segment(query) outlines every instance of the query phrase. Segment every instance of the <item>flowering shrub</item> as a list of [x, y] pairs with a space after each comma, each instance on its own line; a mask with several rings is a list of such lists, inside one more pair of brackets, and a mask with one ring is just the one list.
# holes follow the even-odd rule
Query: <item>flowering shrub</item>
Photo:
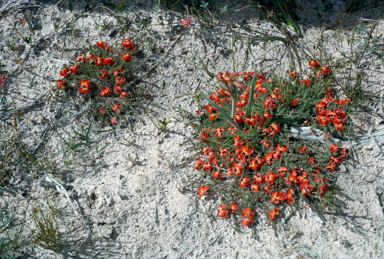
[[297, 71], [288, 72], [289, 79], [275, 77], [265, 79], [264, 75], [253, 72], [218, 73], [217, 78], [222, 86], [208, 97], [201, 93], [209, 102], [204, 106], [204, 111], [196, 111], [202, 123], [196, 126], [201, 149], [200, 155], [195, 159], [195, 169], [201, 171], [202, 176], [198, 181], [197, 195], [201, 197], [205, 195], [220, 195], [222, 203], [218, 208], [217, 217], [225, 218], [232, 214], [236, 217], [241, 215], [241, 223], [245, 226], [251, 225], [254, 221], [257, 211], [266, 212], [272, 222], [279, 216], [280, 206], [288, 205], [296, 207], [306, 204], [310, 204], [321, 209], [332, 185], [328, 182], [327, 173], [336, 170], [342, 159], [347, 156], [347, 149], [338, 147], [336, 143], [330, 143], [325, 147], [316, 142], [296, 139], [290, 132], [290, 127], [299, 127], [305, 125], [323, 130], [325, 139], [336, 133], [340, 138], [346, 122], [347, 113], [350, 108], [348, 99], [335, 98], [331, 85], [332, 81], [328, 65], [321, 65], [315, 61], [309, 61], [311, 70], [308, 78], [299, 78]]
[[144, 94], [141, 89], [129, 83], [133, 76], [132, 74], [138, 63], [131, 60], [137, 51], [136, 46], [133, 45], [131, 38], [124, 38], [119, 47], [113, 48], [102, 41], [97, 41], [95, 45], [90, 47], [89, 53], [84, 55], [80, 54], [75, 60], [74, 64], [70, 66], [65, 66], [60, 72], [61, 79], [56, 80], [56, 85], [57, 89], [66, 91], [75, 90], [85, 100], [92, 99], [97, 106], [96, 109], [99, 115], [103, 116], [108, 115], [110, 123], [115, 125], [122, 109], [129, 107], [130, 102], [135, 101], [137, 97]]

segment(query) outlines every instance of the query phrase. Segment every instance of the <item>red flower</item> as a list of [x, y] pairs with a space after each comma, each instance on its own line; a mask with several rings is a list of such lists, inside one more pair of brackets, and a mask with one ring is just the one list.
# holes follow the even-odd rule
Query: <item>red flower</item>
[[85, 87], [81, 87], [78, 89], [80, 93], [84, 94], [88, 92], [89, 92], [89, 88]]
[[58, 80], [56, 80], [57, 89], [61, 89], [62, 86], [66, 84], [66, 82], [60, 79]]
[[273, 183], [275, 180], [277, 176], [276, 173], [269, 171], [264, 175], [264, 181], [267, 183], [273, 184]]
[[216, 137], [218, 137], [219, 136], [220, 138], [225, 131], [224, 127], [220, 127], [214, 130], [215, 136]]
[[234, 202], [228, 206], [228, 210], [231, 214], [232, 213], [237, 210], [238, 210], [238, 205]]
[[204, 185], [200, 187], [199, 186], [197, 193], [198, 196], [201, 197], [205, 194], [207, 194], [207, 191], [210, 189], [206, 186]]
[[85, 60], [83, 55], [80, 54], [75, 60], [75, 62], [81, 62]]
[[120, 104], [116, 104], [111, 106], [113, 107], [111, 108], [113, 112], [118, 111], [120, 107]]
[[80, 87], [86, 88], [90, 88], [90, 80], [81, 80], [80, 83]]
[[66, 76], [70, 71], [68, 68], [64, 68], [64, 69], [60, 71], [60, 75], [62, 76]]
[[96, 43], [98, 47], [103, 48], [104, 46], [104, 42], [102, 41], [97, 41]]
[[212, 163], [209, 161], [205, 161], [207, 162], [204, 162], [203, 166], [203, 170], [207, 172], [210, 172], [212, 168]]
[[116, 125], [116, 121], [117, 117], [114, 117], [110, 119], [110, 122], [115, 125]]
[[243, 176], [245, 177], [239, 179], [240, 184], [238, 185], [240, 189], [241, 188], [246, 188], [249, 184], [250, 180], [251, 179], [246, 176]]
[[105, 57], [104, 59], [103, 57], [103, 62], [106, 64], [111, 65], [113, 63], [113, 59], [109, 57]]
[[99, 57], [96, 57], [95, 63], [97, 66], [101, 66], [105, 64], [104, 63], [103, 58]]
[[327, 116], [323, 116], [319, 115], [318, 117], [317, 115], [317, 123], [321, 125], [325, 125], [327, 122]]
[[195, 164], [194, 169], [199, 170], [202, 166], [204, 164], [202, 160], [200, 159], [202, 158], [196, 158], [195, 160]]
[[290, 101], [290, 106], [292, 107], [296, 107], [298, 104], [300, 100], [301, 99], [297, 98], [295, 99]]
[[342, 158], [345, 158], [347, 155], [347, 148], [343, 148], [340, 153], [340, 157]]
[[120, 97], [129, 97], [130, 95], [130, 93], [125, 92], [121, 92], [120, 95]]
[[215, 171], [212, 173], [212, 177], [216, 179], [218, 178], [222, 178], [224, 176], [221, 172], [220, 174], [219, 171]]
[[306, 78], [308, 79], [300, 80], [300, 84], [306, 84], [304, 85], [309, 86], [311, 82], [310, 79]]
[[117, 94], [122, 91], [122, 88], [119, 86], [115, 85], [113, 88], [113, 89]]
[[219, 205], [218, 211], [218, 215], [217, 216], [222, 218], [226, 218], [227, 212], [226, 208], [225, 210], [225, 205]]
[[282, 176], [283, 176], [290, 171], [285, 167], [279, 167], [277, 173], [278, 174]]
[[103, 87], [100, 93], [100, 96], [104, 96], [104, 97], [108, 96], [111, 92], [108, 87]]
[[290, 188], [288, 188], [286, 192], [287, 198], [287, 202], [289, 203], [293, 203], [294, 201], [294, 190], [291, 186]]
[[319, 66], [319, 62], [318, 62], [314, 60], [313, 61], [309, 61], [309, 66], [311, 67], [315, 67]]
[[295, 71], [287, 72], [287, 74], [293, 78], [296, 78], [297, 74], [297, 73], [296, 69]]
[[242, 218], [241, 222], [244, 226], [248, 226], [248, 225], [252, 224], [253, 220], [254, 221], [253, 217], [255, 213], [249, 208], [246, 208], [242, 211], [241, 215], [243, 219]]
[[78, 69], [78, 65], [76, 63], [74, 66], [73, 64], [70, 68], [70, 72], [74, 74], [75, 73], [76, 73]]
[[127, 48], [131, 48], [133, 47], [132, 43], [131, 38], [124, 38], [124, 39], [121, 43], [121, 45], [125, 47], [127, 50]]
[[107, 78], [108, 70], [106, 69], [104, 70], [100, 70], [101, 75], [101, 79], [104, 79], [106, 76]]
[[268, 213], [270, 217], [270, 221], [274, 221], [276, 219], [277, 215], [279, 212], [278, 208], [274, 208], [273, 210], [269, 211], [268, 212]]
[[115, 70], [113, 70], [114, 77], [115, 76], [117, 76], [123, 71], [124, 67], [122, 67], [118, 69], [117, 70], [115, 66]]
[[336, 145], [338, 144], [332, 143], [330, 147], [330, 151], [333, 152], [338, 152], [336, 151], [340, 148]]
[[121, 58], [125, 61], [128, 61], [132, 58], [130, 53], [128, 52], [129, 53], [123, 52], [125, 53], [121, 54]]
[[103, 111], [102, 106], [99, 110], [99, 112], [103, 115], [105, 115], [106, 110], [104, 109]]
[[208, 119], [212, 121], [214, 119], [219, 115], [217, 114], [210, 114], [208, 118]]
[[344, 127], [342, 123], [334, 123], [334, 127], [335, 127], [337, 131], [340, 131], [344, 130]]
[[314, 158], [313, 157], [309, 157], [308, 160], [310, 164], [314, 165], [316, 162]]
[[321, 72], [324, 74], [328, 74], [330, 71], [329, 67], [328, 67], [325, 63], [321, 69]]
[[125, 81], [126, 79], [120, 76], [119, 76], [117, 77], [116, 78], [116, 85], [122, 85]]
[[301, 152], [303, 154], [305, 154], [307, 150], [306, 151], [306, 146], [304, 146], [306, 145], [302, 146], [298, 149], [300, 153]]
[[86, 61], [87, 63], [91, 61], [95, 58], [95, 55], [93, 54], [89, 54], [87, 57]]
[[263, 100], [264, 108], [265, 109], [269, 109], [267, 108], [276, 109], [277, 105], [277, 104], [274, 103], [273, 100], [269, 94], [267, 98], [264, 102]]

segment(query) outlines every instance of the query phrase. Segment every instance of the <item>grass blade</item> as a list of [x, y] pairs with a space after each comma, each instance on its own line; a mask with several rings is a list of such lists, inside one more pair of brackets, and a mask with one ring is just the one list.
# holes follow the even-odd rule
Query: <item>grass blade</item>
[[251, 110], [254, 94], [255, 85], [256, 79], [256, 72], [253, 76], [251, 83], [251, 90], [249, 96], [248, 103], [246, 109], [245, 118], [248, 118], [249, 115]]
[[221, 114], [235, 127], [240, 130], [241, 130], [241, 129], [237, 123], [224, 111], [221, 107], [217, 105], [208, 98], [203, 92], [204, 91], [200, 91], [200, 92], [205, 99], [213, 106], [218, 110], [220, 114]]

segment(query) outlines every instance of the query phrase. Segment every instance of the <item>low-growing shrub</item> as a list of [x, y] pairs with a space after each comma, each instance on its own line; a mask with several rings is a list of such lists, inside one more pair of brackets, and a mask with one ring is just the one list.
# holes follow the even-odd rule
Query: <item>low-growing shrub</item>
[[[307, 204], [322, 210], [326, 205], [333, 186], [328, 180], [328, 172], [336, 171], [343, 158], [347, 157], [347, 149], [339, 147], [327, 139], [335, 135], [341, 139], [350, 106], [349, 99], [335, 98], [335, 94], [331, 86], [333, 82], [329, 67], [310, 60], [309, 64], [311, 69], [308, 78], [299, 78], [296, 71], [288, 72], [289, 79], [273, 76], [267, 79], [263, 75], [256, 72], [220, 73], [216, 77], [222, 86], [208, 97], [202, 91], [201, 93], [209, 102], [202, 111], [196, 111], [201, 123], [196, 126], [196, 135], [199, 139], [201, 151], [196, 159], [194, 168], [201, 171], [201, 177], [194, 183], [199, 197], [206, 195], [220, 195], [222, 204], [218, 208], [217, 217], [226, 218], [233, 214], [234, 218], [241, 217], [241, 223], [246, 226], [253, 224], [256, 212], [267, 212], [272, 222], [278, 217], [281, 207], [287, 205], [297, 208]], [[305, 126], [311, 129], [317, 128], [324, 132], [324, 140], [329, 142], [325, 146], [317, 142], [298, 138], [292, 135], [291, 128]]]
[[61, 79], [56, 80], [57, 89], [63, 90], [66, 92], [77, 91], [83, 101], [92, 101], [94, 109], [93, 108], [94, 115], [101, 115], [102, 121], [107, 121], [105, 115], [108, 115], [109, 120], [112, 124], [116, 124], [118, 118], [123, 111], [129, 109], [131, 103], [144, 96], [146, 92], [138, 87], [132, 82], [134, 78], [133, 73], [138, 68], [138, 62], [134, 61], [133, 58], [137, 51], [136, 46], [133, 45], [131, 38], [124, 38], [119, 47], [113, 48], [102, 41], [97, 41], [96, 45], [90, 47], [89, 53], [80, 54], [75, 60], [75, 64], [69, 66], [65, 66], [60, 72]]

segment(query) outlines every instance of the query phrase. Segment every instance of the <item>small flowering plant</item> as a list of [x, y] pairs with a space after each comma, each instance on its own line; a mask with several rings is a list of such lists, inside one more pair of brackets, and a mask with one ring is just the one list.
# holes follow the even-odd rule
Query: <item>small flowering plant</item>
[[350, 108], [349, 99], [343, 98], [336, 98], [331, 86], [332, 80], [329, 67], [325, 64], [321, 66], [317, 61], [309, 61], [310, 72], [307, 78], [300, 78], [296, 70], [288, 72], [288, 78], [281, 78], [274, 76], [267, 78], [256, 72], [230, 72], [218, 73], [217, 78], [221, 87], [207, 96], [201, 92], [208, 102], [201, 110], [196, 111], [201, 123], [196, 126], [196, 137], [198, 137], [200, 150], [195, 160], [194, 168], [203, 174], [195, 183], [198, 197], [210, 195], [220, 195], [222, 204], [218, 207], [217, 216], [222, 218], [235, 217], [245, 226], [252, 225], [259, 212], [265, 212], [270, 221], [276, 220], [281, 212], [281, 206], [299, 207], [305, 204], [321, 210], [333, 187], [328, 180], [328, 173], [336, 170], [347, 154], [347, 149], [330, 142], [325, 147], [317, 142], [295, 138], [290, 132], [290, 127], [299, 127], [304, 125], [322, 130], [326, 140], [333, 134], [341, 138]]
[[139, 96], [143, 96], [144, 92], [132, 83], [133, 73], [138, 66], [137, 62], [133, 60], [133, 56], [137, 53], [137, 48], [133, 44], [131, 38], [124, 38], [119, 47], [113, 48], [102, 41], [97, 41], [95, 45], [91, 46], [89, 52], [77, 56], [74, 63], [69, 66], [64, 66], [60, 73], [60, 79], [55, 80], [57, 89], [67, 92], [75, 92], [84, 100], [88, 100], [93, 99], [96, 106], [95, 112], [103, 118], [107, 117], [110, 123], [117, 124], [118, 118], [123, 110], [128, 108], [131, 102], [136, 101]]

